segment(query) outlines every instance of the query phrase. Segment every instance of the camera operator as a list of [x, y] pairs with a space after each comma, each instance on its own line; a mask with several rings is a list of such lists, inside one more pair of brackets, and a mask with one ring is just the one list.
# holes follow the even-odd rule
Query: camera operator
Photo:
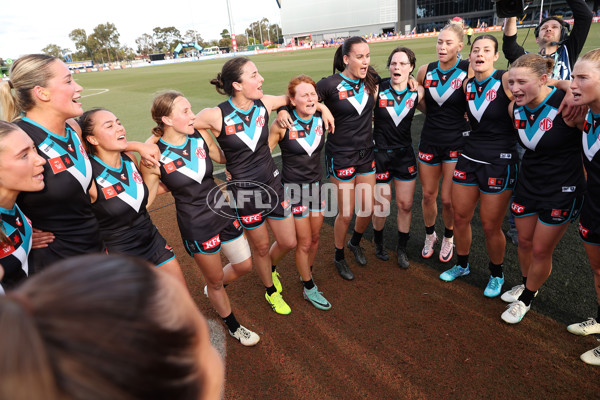
[[[569, 24], [558, 17], [551, 16], [543, 19], [535, 30], [536, 41], [539, 46], [538, 54], [555, 59], [555, 66], [551, 78], [559, 80], [570, 80], [572, 68], [584, 45], [592, 22], [593, 14], [584, 0], [566, 0], [573, 13], [574, 27], [569, 35]], [[526, 52], [517, 42], [517, 26], [516, 17], [506, 18], [502, 48], [505, 58], [511, 63]]]

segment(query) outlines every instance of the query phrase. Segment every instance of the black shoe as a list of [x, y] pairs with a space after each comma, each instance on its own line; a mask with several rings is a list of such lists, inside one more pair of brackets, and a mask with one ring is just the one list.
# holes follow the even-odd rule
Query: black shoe
[[350, 241], [347, 243], [347, 247], [351, 250], [354, 255], [355, 259], [358, 264], [363, 266], [367, 264], [367, 261], [365, 256], [364, 256], [362, 248], [360, 246], [356, 246], [352, 245]]
[[398, 264], [401, 268], [406, 269], [408, 269], [410, 264], [409, 263], [408, 257], [405, 248], [402, 248], [398, 247], [397, 250], [397, 258]]
[[389, 259], [389, 256], [382, 243], [375, 243], [376, 251], [376, 257], [381, 260], [386, 261], [390, 260]]
[[334, 263], [341, 277], [347, 280], [352, 280], [354, 279], [354, 275], [347, 264], [345, 260], [338, 261], [334, 259]]

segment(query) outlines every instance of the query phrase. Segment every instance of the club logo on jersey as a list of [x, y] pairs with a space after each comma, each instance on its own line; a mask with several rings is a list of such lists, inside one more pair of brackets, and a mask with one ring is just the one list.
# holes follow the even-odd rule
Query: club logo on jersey
[[124, 187], [120, 184], [116, 184], [116, 185], [107, 186], [102, 188], [102, 191], [104, 195], [107, 200], [116, 196], [125, 191]]
[[175, 171], [180, 168], [184, 167], [185, 166], [185, 162], [180, 158], [166, 164], [164, 164], [164, 168], [167, 173], [168, 174], [169, 174]]
[[542, 119], [539, 124], [539, 129], [543, 131], [548, 131], [553, 127], [553, 123], [552, 119], [545, 117], [547, 118]]
[[227, 135], [233, 135], [233, 134], [249, 148], [253, 153], [256, 149], [256, 147], [260, 139], [263, 135], [263, 129], [267, 122], [266, 110], [264, 107], [254, 104], [250, 110], [244, 113], [235, 109], [230, 114], [225, 116], [224, 119], [225, 131]]
[[[444, 74], [440, 76], [440, 72], [436, 67], [436, 69], [427, 73], [424, 87], [429, 88], [428, 92], [438, 105], [442, 106], [457, 90], [461, 89], [463, 80], [467, 76], [466, 72], [460, 69], [454, 69], [450, 72]], [[441, 81], [441, 85], [435, 81], [435, 76], [439, 77]], [[431, 80], [429, 87], [427, 84], [427, 80]], [[434, 81], [436, 82], [434, 86]]]
[[389, 179], [390, 173], [389, 175], [389, 171], [387, 171], [383, 173], [377, 173], [376, 175], [376, 179], [381, 181], [385, 181], [385, 180]]
[[524, 212], [525, 211], [525, 207], [514, 202], [511, 205], [511, 210], [517, 214], [520, 214]]
[[206, 157], [206, 153], [204, 149], [198, 147], [197, 149], [196, 147], [195, 153], [196, 157], [200, 158], [201, 159], [205, 159]]
[[305, 138], [306, 136], [306, 132], [303, 130], [298, 131], [293, 128], [289, 130], [289, 139], [292, 140], [296, 140], [300, 138]]
[[525, 129], [526, 127], [526, 120], [522, 120], [516, 119], [514, 121], [515, 125], [515, 129]]
[[583, 238], [587, 238], [589, 233], [589, 229], [585, 228], [581, 223], [580, 221], [579, 224], [578, 229], [580, 233]]
[[339, 177], [349, 177], [354, 175], [355, 171], [355, 167], [349, 167], [349, 168], [338, 170], [336, 171], [336, 175]]
[[241, 124], [237, 124], [231, 125], [226, 126], [226, 135], [230, 135], [235, 134], [238, 132], [243, 132], [244, 130], [243, 124], [239, 123]]
[[217, 235], [207, 241], [203, 242], [202, 245], [203, 249], [206, 251], [213, 249], [219, 246], [221, 242], [219, 233]]
[[308, 123], [305, 123], [299, 120], [295, 120], [294, 125], [288, 132], [288, 139], [297, 141], [295, 142], [302, 147], [308, 156], [311, 156], [321, 144], [323, 132], [322, 121], [321, 117], [312, 117]]
[[433, 87], [437, 87], [439, 82], [438, 80], [433, 80], [429, 79], [424, 81], [424, 87], [427, 88]]
[[589, 110], [584, 123], [582, 138], [582, 145], [585, 156], [591, 161], [600, 149], [600, 141], [599, 139], [600, 127], [597, 120], [596, 120], [591, 112]]
[[[466, 94], [466, 100], [469, 101], [474, 100], [476, 97], [476, 93], [474, 92], [468, 91]], [[470, 87], [470, 83], [469, 86], [467, 87]]]
[[339, 92], [339, 99], [342, 100], [346, 99], [350, 96], [354, 96], [354, 92], [352, 90], [348, 91], [344, 90]]
[[453, 173], [453, 176], [457, 179], [466, 179], [466, 173], [462, 171], [457, 170], [455, 169]]
[[245, 216], [241, 216], [242, 222], [247, 225], [257, 222], [258, 222], [262, 221], [262, 217], [261, 213], [256, 213], [256, 214]]
[[362, 84], [362, 91], [359, 85], [357, 90], [353, 85], [343, 79], [337, 86], [336, 88], [339, 94], [339, 100], [347, 100], [354, 108], [358, 114], [362, 114], [362, 113], [366, 106], [370, 97]]
[[418, 158], [425, 161], [430, 161], [433, 159], [433, 155], [431, 154], [426, 153], [419, 151]]

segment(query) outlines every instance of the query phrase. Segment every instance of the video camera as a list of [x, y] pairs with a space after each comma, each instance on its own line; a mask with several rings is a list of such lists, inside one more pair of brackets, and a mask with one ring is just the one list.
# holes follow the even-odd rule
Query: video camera
[[518, 17], [524, 14], [524, 7], [523, 0], [492, 0], [496, 5], [496, 11], [497, 15], [501, 18]]

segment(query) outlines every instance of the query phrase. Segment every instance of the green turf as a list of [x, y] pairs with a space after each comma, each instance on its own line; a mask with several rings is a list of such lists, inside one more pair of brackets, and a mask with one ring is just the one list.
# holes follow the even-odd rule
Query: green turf
[[[190, 101], [196, 113], [206, 107], [213, 107], [226, 98], [219, 95], [209, 81], [216, 76], [225, 61], [221, 59], [160, 66], [81, 74], [76, 76], [77, 81], [85, 88], [84, 95], [94, 94], [99, 89], [108, 89], [107, 93], [86, 97], [82, 101], [85, 109], [100, 106], [113, 111], [124, 123], [130, 140], [143, 140], [148, 137], [154, 124], [149, 111], [154, 94], [160, 90], [175, 89], [183, 92]], [[553, 272], [536, 301], [535, 309], [564, 322], [576, 322], [595, 314], [595, 300], [591, 270], [573, 224], [555, 251]], [[308, 74], [316, 80], [331, 74], [333, 54], [336, 48], [326, 48], [256, 56], [251, 57], [258, 67], [265, 80], [263, 87], [265, 94], [284, 94], [289, 79], [301, 73]], [[428, 38], [371, 44], [372, 63], [382, 76], [388, 76], [385, 66], [388, 55], [393, 48], [400, 45], [413, 49], [417, 56], [417, 67], [435, 60], [435, 38]], [[483, 290], [488, 278], [487, 259], [481, 226], [477, 209], [473, 223], [473, 243], [471, 251], [471, 274], [463, 279]], [[412, 235], [408, 249], [411, 260], [418, 260], [424, 234], [420, 204], [421, 189], [418, 183], [413, 210]], [[515, 246], [508, 243], [505, 262], [507, 277], [507, 287], [520, 283], [520, 274]], [[385, 244], [388, 249], [395, 249], [395, 208], [386, 224]], [[600, 45], [600, 24], [593, 24], [583, 53]], [[413, 125], [413, 141], [418, 143], [424, 116], [416, 116]], [[434, 259], [424, 262], [440, 272], [448, 267]], [[536, 50], [532, 30], [524, 47], [529, 50]], [[507, 64], [500, 50], [500, 57], [495, 66], [500, 69], [505, 69]], [[519, 30], [519, 44], [525, 38], [527, 30]], [[442, 235], [442, 220], [438, 215], [438, 235]], [[465, 47], [461, 56], [466, 57], [469, 50]], [[501, 32], [494, 32], [495, 36], [501, 41]], [[367, 239], [371, 237], [370, 228], [365, 235]]]

